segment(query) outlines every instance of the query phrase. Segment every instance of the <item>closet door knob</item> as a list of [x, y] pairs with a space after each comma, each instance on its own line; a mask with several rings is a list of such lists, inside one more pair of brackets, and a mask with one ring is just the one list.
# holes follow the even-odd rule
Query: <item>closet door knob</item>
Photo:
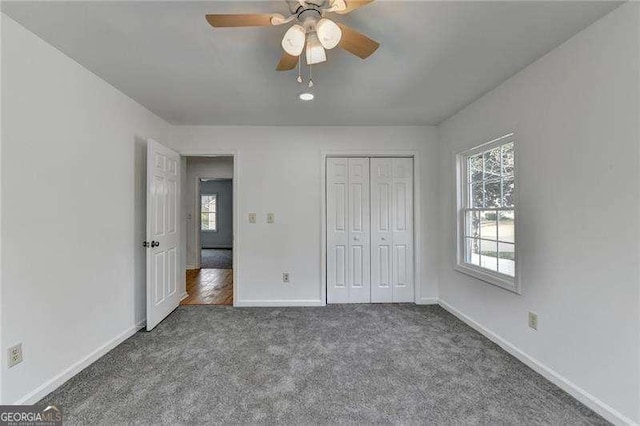
[[359, 237], [354, 237], [354, 241], [359, 241]]

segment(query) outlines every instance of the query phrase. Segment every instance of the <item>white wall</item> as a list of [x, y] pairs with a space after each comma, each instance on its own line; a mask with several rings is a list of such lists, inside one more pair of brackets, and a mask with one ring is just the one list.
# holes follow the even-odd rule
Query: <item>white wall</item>
[[[620, 415], [609, 419], [640, 421], [640, 377], [639, 244], [640, 232], [639, 116], [639, 4], [630, 2], [605, 17], [439, 126], [442, 145], [440, 159], [442, 254], [439, 293], [441, 300], [527, 355], [552, 370]], [[517, 295], [454, 271], [455, 212], [453, 154], [514, 130], [515, 134], [519, 177], [517, 239], [522, 280], [522, 295]], [[536, 333], [527, 327], [527, 313], [530, 309], [539, 314], [539, 328]]]
[[2, 337], [1, 352], [19, 341], [23, 344], [24, 362], [10, 369], [2, 362], [2, 402], [13, 403], [30, 395], [29, 401], [48, 392], [47, 384], [58, 375], [63, 375], [87, 357], [99, 355], [100, 348], [128, 336], [145, 316], [144, 281], [144, 252], [140, 245], [145, 235], [145, 174], [146, 138], [151, 137], [162, 143], [170, 128], [166, 123], [7, 17], [2, 14], [2, 115], [1, 190], [2, 290], [1, 299]]
[[[437, 295], [437, 209], [435, 201], [437, 192], [437, 141], [435, 127], [307, 127], [179, 126], [173, 128], [172, 145], [183, 154], [237, 151], [236, 166], [240, 176], [235, 180], [241, 217], [235, 243], [240, 273], [238, 278], [239, 292], [236, 296], [241, 304], [321, 304], [320, 238], [321, 234], [321, 151], [354, 151], [375, 153], [381, 151], [418, 151], [421, 173], [422, 220], [420, 224], [422, 249], [421, 296], [424, 302], [431, 302]], [[258, 223], [249, 225], [247, 216], [250, 211], [258, 214]], [[276, 224], [266, 225], [266, 215], [269, 211], [275, 213]], [[285, 271], [291, 273], [291, 284], [282, 284], [282, 275]]]
[[196, 200], [196, 181], [200, 178], [233, 179], [233, 157], [187, 157], [186, 179], [185, 190], [186, 197], [183, 197], [183, 211], [186, 213], [182, 216], [186, 221], [186, 244], [187, 268], [197, 267], [199, 263], [200, 248], [196, 246], [196, 234], [200, 232], [198, 218], [193, 216], [195, 210]]

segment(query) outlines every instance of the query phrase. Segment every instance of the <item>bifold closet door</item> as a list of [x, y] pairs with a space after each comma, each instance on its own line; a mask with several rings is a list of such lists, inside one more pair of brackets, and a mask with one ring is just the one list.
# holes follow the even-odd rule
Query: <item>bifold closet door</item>
[[326, 167], [327, 173], [327, 303], [367, 303], [371, 301], [370, 278], [370, 210], [369, 187], [369, 158], [328, 158]]
[[414, 302], [413, 255], [413, 158], [371, 158], [371, 301], [379, 303], [392, 302]]

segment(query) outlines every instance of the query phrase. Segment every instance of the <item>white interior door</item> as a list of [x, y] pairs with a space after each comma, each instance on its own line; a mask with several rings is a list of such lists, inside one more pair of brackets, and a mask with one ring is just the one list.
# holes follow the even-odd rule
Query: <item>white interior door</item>
[[370, 162], [371, 174], [371, 302], [376, 303], [393, 302], [392, 273], [393, 275], [392, 256], [393, 246], [392, 213], [393, 159], [389, 158], [372, 158]]
[[148, 331], [152, 329], [179, 305], [181, 295], [178, 291], [178, 285], [182, 273], [179, 269], [179, 251], [180, 237], [179, 214], [180, 186], [179, 154], [149, 139], [147, 151], [147, 242], [147, 290], [146, 294], [147, 306], [147, 316], [146, 327]]
[[392, 158], [393, 183], [392, 190], [392, 240], [393, 244], [392, 257], [392, 303], [414, 302], [414, 282], [413, 207], [413, 158]]
[[347, 196], [348, 178], [348, 162], [346, 158], [327, 158], [326, 162], [327, 222], [327, 303], [349, 303], [349, 294], [347, 284], [347, 262], [348, 245], [347, 216], [348, 200]]
[[347, 281], [349, 289], [349, 303], [367, 303], [371, 302], [370, 257], [370, 197], [369, 158], [348, 158], [348, 181], [348, 263], [347, 267], [348, 273]]
[[327, 158], [327, 303], [397, 303], [414, 301], [413, 180], [413, 158]]
[[370, 303], [370, 241], [369, 158], [327, 158], [327, 303]]

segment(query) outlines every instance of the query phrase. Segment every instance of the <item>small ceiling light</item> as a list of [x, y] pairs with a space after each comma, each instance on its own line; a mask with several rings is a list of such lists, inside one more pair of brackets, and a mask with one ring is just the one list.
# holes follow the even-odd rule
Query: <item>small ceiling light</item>
[[319, 63], [326, 61], [326, 55], [325, 50], [320, 42], [316, 33], [313, 32], [307, 35], [306, 52], [306, 56], [307, 64], [311, 65]]
[[342, 36], [342, 32], [339, 26], [332, 21], [325, 18], [321, 18], [316, 25], [316, 31], [320, 42], [325, 49], [332, 49], [338, 45], [340, 41]]
[[310, 93], [302, 93], [299, 95], [299, 99], [303, 101], [310, 101], [314, 99], [314, 94]]
[[295, 24], [287, 30], [282, 40], [282, 46], [285, 51], [290, 55], [295, 56], [299, 56], [302, 52], [304, 48], [305, 44], [305, 29], [301, 25]]

